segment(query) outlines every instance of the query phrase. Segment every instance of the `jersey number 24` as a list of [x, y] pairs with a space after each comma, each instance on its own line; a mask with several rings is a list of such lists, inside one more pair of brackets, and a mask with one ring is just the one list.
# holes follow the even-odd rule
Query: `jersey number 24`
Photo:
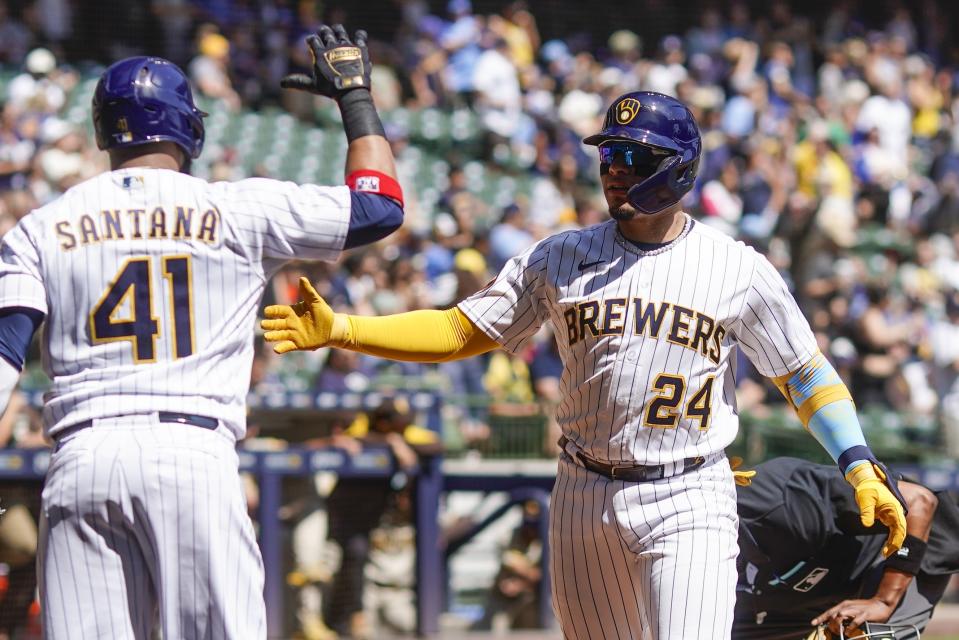
[[[130, 258], [124, 263], [90, 314], [90, 327], [91, 339], [94, 344], [117, 341], [130, 341], [133, 348], [133, 359], [136, 364], [156, 362], [156, 340], [160, 333], [159, 319], [154, 315], [154, 300], [152, 286], [150, 257]], [[191, 355], [194, 350], [194, 335], [192, 297], [191, 258], [188, 254], [161, 257], [161, 268], [169, 294], [173, 351], [174, 359]], [[124, 307], [128, 310], [125, 317], [118, 317]]]

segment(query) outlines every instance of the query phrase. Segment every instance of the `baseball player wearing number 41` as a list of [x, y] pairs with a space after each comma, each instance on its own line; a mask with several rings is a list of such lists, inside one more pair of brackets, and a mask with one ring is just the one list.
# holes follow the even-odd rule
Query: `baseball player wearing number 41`
[[347, 137], [346, 186], [323, 187], [262, 179], [212, 184], [188, 174], [189, 162], [200, 155], [204, 139], [203, 114], [194, 104], [187, 77], [169, 61], [148, 57], [128, 58], [109, 67], [99, 81], [92, 102], [97, 145], [110, 154], [111, 171], [77, 185], [56, 200], [24, 217], [3, 239], [0, 254], [0, 405], [5, 407], [36, 326], [44, 321], [44, 366], [53, 382], [42, 411], [47, 435], [55, 442], [43, 493], [38, 567], [44, 637], [70, 639], [148, 639], [158, 625], [166, 639], [266, 638], [262, 562], [240, 484], [235, 443], [245, 432], [244, 398], [248, 390], [256, 310], [268, 279], [291, 259], [335, 260], [344, 249], [385, 237], [403, 223], [402, 192], [396, 180], [393, 157], [369, 93], [370, 71], [364, 32], [357, 31], [354, 43], [338, 24], [306, 39], [315, 60], [312, 74], [287, 77], [282, 86], [332, 97], [339, 105]]
[[878, 518], [890, 528], [886, 555], [898, 548], [906, 533], [899, 493], [864, 441], [849, 392], [817, 348], [812, 332], [778, 273], [761, 254], [695, 221], [683, 211], [681, 199], [693, 186], [703, 145], [692, 113], [680, 102], [663, 94], [636, 92], [621, 96], [609, 107], [602, 132], [583, 141], [599, 147], [601, 179], [611, 221], [547, 237], [511, 260], [488, 286], [446, 311], [419, 311], [376, 318], [335, 314], [304, 279], [301, 283], [302, 300], [293, 306], [268, 306], [262, 326], [277, 352], [333, 346], [393, 359], [432, 362], [468, 357], [501, 347], [514, 352], [546, 322], [552, 326], [564, 365], [557, 419], [562, 428], [562, 455], [551, 501], [550, 559], [553, 605], [566, 638], [573, 639], [713, 640], [730, 637], [736, 580], [737, 520], [734, 482], [723, 452], [737, 434], [734, 369], [739, 350], [765, 375], [773, 377], [809, 429], [835, 459], [855, 489], [864, 524]]

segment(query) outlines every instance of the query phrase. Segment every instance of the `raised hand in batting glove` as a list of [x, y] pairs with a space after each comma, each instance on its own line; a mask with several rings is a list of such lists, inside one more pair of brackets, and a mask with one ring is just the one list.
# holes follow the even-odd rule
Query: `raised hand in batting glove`
[[265, 318], [260, 324], [265, 331], [264, 338], [269, 342], [275, 343], [274, 352], [281, 354], [296, 350], [313, 350], [326, 346], [342, 346], [346, 344], [349, 332], [349, 322], [344, 314], [335, 314], [329, 305], [316, 291], [307, 278], [301, 277], [299, 281], [299, 290], [300, 300], [291, 306], [283, 305], [270, 305], [264, 311]]
[[367, 45], [367, 35], [365, 31], [357, 30], [352, 41], [341, 24], [331, 26], [321, 25], [316, 34], [307, 37], [306, 41], [313, 58], [312, 77], [304, 74], [291, 74], [281, 79], [281, 87], [302, 90], [337, 99], [349, 91], [358, 88], [370, 88], [370, 77], [371, 67]]

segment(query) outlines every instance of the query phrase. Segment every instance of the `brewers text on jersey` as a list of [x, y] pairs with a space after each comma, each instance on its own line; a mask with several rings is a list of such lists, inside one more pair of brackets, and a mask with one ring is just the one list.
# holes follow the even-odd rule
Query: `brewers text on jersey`
[[[595, 337], [624, 335], [629, 328], [634, 335], [645, 335], [651, 338], [658, 339], [664, 326], [668, 328], [663, 337], [670, 342], [699, 352], [710, 359], [714, 364], [719, 364], [721, 345], [727, 330], [713, 318], [702, 312], [669, 302], [649, 302], [637, 297], [629, 299], [621, 297], [601, 300], [589, 300], [572, 305], [563, 313], [566, 323], [569, 345], [573, 345], [588, 336]], [[664, 322], [668, 311], [670, 315], [670, 322]]]

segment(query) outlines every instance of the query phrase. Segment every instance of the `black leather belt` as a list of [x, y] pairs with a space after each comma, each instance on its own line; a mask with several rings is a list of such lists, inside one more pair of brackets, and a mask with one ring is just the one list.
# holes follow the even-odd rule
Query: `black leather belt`
[[[632, 482], [644, 482], [662, 479], [666, 477], [665, 473], [667, 465], [637, 465], [604, 463], [593, 459], [576, 450], [575, 454], [585, 468], [613, 480], [618, 480]], [[705, 457], [701, 456], [686, 458], [682, 460], [683, 467], [679, 474], [695, 470], [705, 464]], [[558, 443], [559, 447], [565, 452], [566, 446], [570, 441], [565, 436], [561, 436]]]
[[[187, 424], [210, 430], [218, 429], [219, 423], [217, 419], [204, 416], [172, 412], [166, 412], [160, 411], [158, 414], [158, 422]], [[55, 436], [58, 443], [68, 436], [93, 425], [93, 419], [83, 421], [67, 427]]]
[[211, 430], [215, 430], [220, 425], [217, 419], [204, 416], [160, 411], [158, 415], [159, 422], [187, 424]]

